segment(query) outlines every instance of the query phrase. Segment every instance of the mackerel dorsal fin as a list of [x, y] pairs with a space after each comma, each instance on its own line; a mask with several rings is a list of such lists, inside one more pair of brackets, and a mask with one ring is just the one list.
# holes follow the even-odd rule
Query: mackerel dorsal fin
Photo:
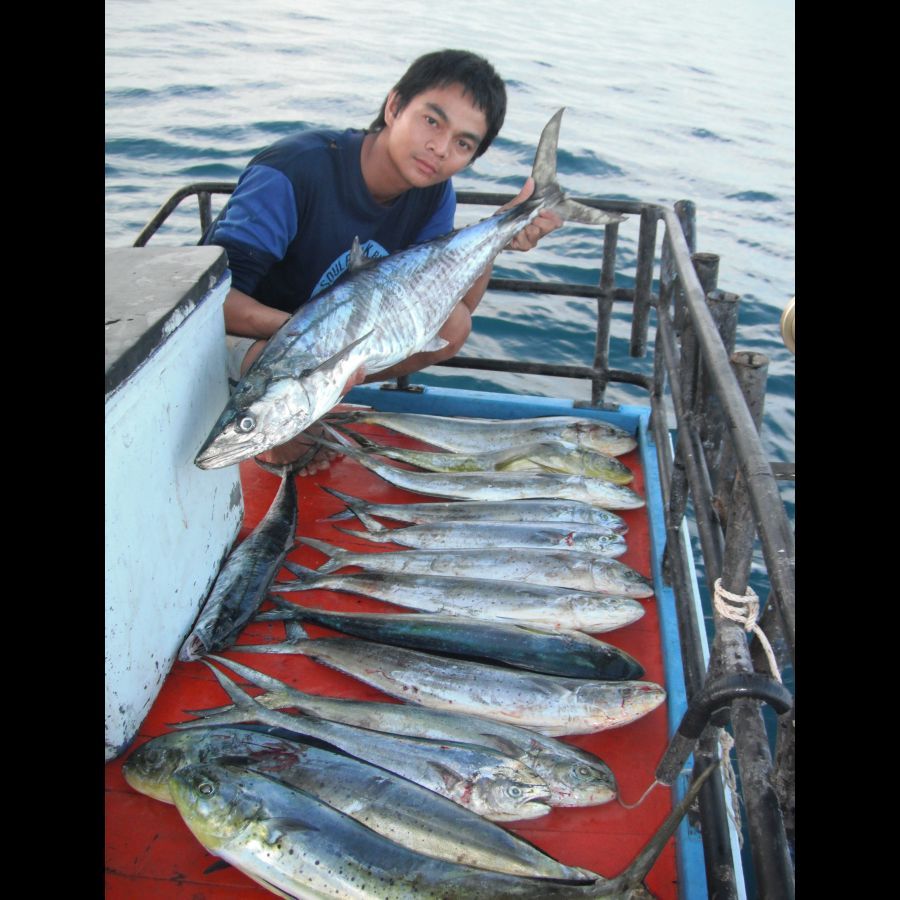
[[368, 256], [363, 252], [357, 235], [355, 236], [349, 252], [348, 261], [348, 275], [356, 271], [374, 266], [379, 262], [379, 258], [373, 258]]
[[363, 252], [360, 245], [358, 236], [355, 236], [352, 243], [349, 253], [348, 264], [348, 272], [351, 273], [364, 267], [367, 263], [367, 258]]

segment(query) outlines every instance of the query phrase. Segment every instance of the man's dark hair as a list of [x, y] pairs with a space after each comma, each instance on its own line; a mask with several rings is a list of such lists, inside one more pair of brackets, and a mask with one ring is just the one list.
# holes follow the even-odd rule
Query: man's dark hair
[[[433, 88], [445, 87], [457, 83], [462, 86], [464, 93], [471, 96], [476, 107], [486, 115], [487, 131], [473, 156], [473, 161], [487, 150], [502, 126], [506, 110], [506, 94], [504, 82], [486, 59], [468, 51], [446, 49], [424, 55], [413, 62], [403, 76], [391, 90], [397, 93], [399, 105], [397, 111], [402, 111], [415, 96]], [[368, 128], [372, 132], [381, 130], [385, 125], [386, 98], [377, 117]]]

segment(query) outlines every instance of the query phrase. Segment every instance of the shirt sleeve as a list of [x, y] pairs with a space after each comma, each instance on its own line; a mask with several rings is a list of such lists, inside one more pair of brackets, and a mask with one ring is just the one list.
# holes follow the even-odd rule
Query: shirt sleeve
[[250, 295], [274, 263], [282, 259], [297, 232], [297, 211], [293, 185], [282, 172], [264, 165], [255, 165], [247, 169], [242, 175], [220, 219], [216, 224], [206, 243], [223, 246], [227, 251], [233, 287]]
[[438, 207], [435, 212], [418, 234], [414, 243], [421, 243], [441, 236], [453, 230], [456, 206], [455, 191], [450, 180], [444, 183], [444, 192]]

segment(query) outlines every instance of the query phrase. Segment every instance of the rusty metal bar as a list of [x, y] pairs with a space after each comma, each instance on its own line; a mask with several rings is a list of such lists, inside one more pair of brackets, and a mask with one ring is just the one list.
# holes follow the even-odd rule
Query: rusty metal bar
[[[723, 420], [721, 406], [710, 382], [709, 376], [704, 367], [701, 367], [701, 405], [699, 413], [700, 423], [700, 435], [706, 457], [708, 470], [714, 475], [714, 487], [716, 482], [725, 426]], [[739, 303], [739, 295], [715, 289], [707, 292], [707, 303], [724, 347], [729, 354], [733, 353], [736, 340]]]
[[641, 357], [645, 356], [649, 321], [649, 314], [656, 241], [658, 214], [656, 210], [646, 206], [641, 213], [637, 256], [630, 352], [631, 357]]
[[[742, 790], [752, 842], [752, 856], [761, 897], [791, 897], [794, 891], [794, 878], [783, 821], [777, 795], [772, 784], [772, 759], [760, 704], [756, 699], [739, 699], [731, 703], [736, 755], [741, 772]], [[756, 530], [744, 479], [739, 475], [734, 483], [721, 578], [722, 587], [733, 594], [743, 595], [747, 588]], [[725, 618], [714, 605], [716, 632], [713, 654], [720, 657], [727, 671], [750, 673], [754, 670], [744, 628], [738, 623]], [[768, 361], [762, 354], [734, 354], [732, 360], [737, 380], [747, 399], [749, 407], [762, 411]], [[769, 677], [768, 681], [774, 685], [780, 683]]]
[[770, 580], [782, 612], [787, 640], [791, 648], [795, 646], [794, 579], [795, 553], [793, 533], [771, 468], [764, 455], [760, 439], [730, 367], [729, 361], [708, 311], [702, 291], [693, 269], [684, 236], [677, 228], [677, 220], [674, 214], [666, 209], [663, 214], [667, 225], [667, 235], [671, 241], [676, 268], [683, 287], [686, 309], [695, 329], [703, 358], [718, 387], [727, 429], [736, 450], [739, 468], [745, 481], [759, 532], [762, 549]]
[[594, 369], [598, 372], [598, 376], [592, 383], [591, 403], [597, 407], [604, 402], [606, 388], [608, 383], [609, 355], [609, 347], [613, 301], [614, 297], [615, 261], [618, 242], [618, 223], [605, 225], [603, 254], [600, 279], [601, 296], [597, 298], [597, 328], [595, 339]]
[[[674, 214], [681, 226], [683, 240], [691, 255], [696, 252], [696, 207], [692, 201], [682, 200], [674, 203]], [[676, 335], [680, 335], [684, 326], [685, 312], [684, 288], [679, 278], [674, 296], [674, 323]], [[676, 265], [676, 278], [678, 278], [678, 268]], [[673, 266], [675, 256], [673, 251]]]
[[[134, 243], [133, 247], [143, 247], [155, 233], [176, 207], [187, 197], [197, 194], [225, 193], [229, 194], [233, 192], [237, 182], [201, 182], [187, 185], [174, 193], [160, 208], [144, 228]], [[201, 199], [201, 233], [204, 229], [202, 225], [203, 218], [202, 203]]]

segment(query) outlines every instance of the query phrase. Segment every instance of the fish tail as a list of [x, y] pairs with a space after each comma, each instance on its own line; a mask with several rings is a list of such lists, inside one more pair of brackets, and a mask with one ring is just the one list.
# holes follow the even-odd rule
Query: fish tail
[[353, 509], [354, 505], [360, 508], [368, 507], [369, 503], [361, 499], [343, 493], [332, 488], [321, 485], [322, 489], [331, 494], [346, 504], [347, 508], [327, 517], [324, 521], [340, 520], [353, 517], [355, 513]]
[[[313, 585], [318, 576], [317, 571], [303, 566], [292, 561], [284, 560], [283, 567], [288, 569], [292, 574], [296, 576], [296, 581], [291, 583], [291, 588], [295, 590], [300, 590]], [[275, 587], [273, 584], [273, 589], [281, 590], [283, 587]]]
[[[370, 533], [357, 530], [342, 528], [338, 526], [334, 526], [337, 531], [347, 534], [358, 539], [377, 542], [382, 542], [376, 537]], [[381, 527], [382, 533], [391, 530]]]
[[329, 557], [328, 562], [321, 566], [315, 571], [321, 574], [329, 573], [347, 564], [342, 561], [342, 557], [353, 555], [344, 550], [328, 544], [322, 541], [306, 537], [297, 538], [301, 543], [312, 547]]
[[560, 123], [565, 107], [559, 109], [543, 129], [533, 163], [532, 176], [536, 185], [531, 199], [541, 201], [544, 206], [554, 209], [563, 219], [584, 224], [602, 225], [615, 223], [623, 221], [625, 217], [615, 213], [603, 212], [568, 198], [562, 190], [557, 180], [557, 152]]
[[210, 653], [208, 658], [216, 660], [221, 665], [239, 675], [252, 684], [269, 692], [280, 692], [292, 690], [289, 685], [273, 677], [233, 660], [224, 658]]

